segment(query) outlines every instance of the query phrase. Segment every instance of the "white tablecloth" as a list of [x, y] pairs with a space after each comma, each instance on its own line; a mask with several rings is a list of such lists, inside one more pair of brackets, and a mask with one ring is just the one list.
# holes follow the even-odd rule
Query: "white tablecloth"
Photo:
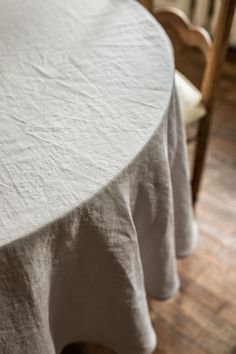
[[92, 341], [100, 343], [120, 354], [150, 354], [155, 346], [156, 339], [149, 319], [145, 289], [150, 296], [164, 299], [178, 291], [179, 283], [176, 271], [176, 256], [184, 256], [190, 253], [195, 243], [193, 229], [184, 135], [173, 82], [174, 70], [171, 46], [163, 30], [139, 4], [132, 0], [0, 0], [0, 247], [0, 352], [6, 354], [58, 354], [67, 343], [81, 341]]

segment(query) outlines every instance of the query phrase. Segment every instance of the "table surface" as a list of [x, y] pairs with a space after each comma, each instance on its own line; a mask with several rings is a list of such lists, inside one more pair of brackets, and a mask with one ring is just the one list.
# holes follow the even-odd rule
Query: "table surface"
[[168, 106], [172, 88], [174, 66], [172, 61], [171, 48], [168, 40], [162, 29], [141, 6], [132, 0], [42, 0], [38, 1], [32, 0], [17, 1], [13, 0], [0, 0], [0, 148], [0, 244], [4, 244], [36, 230], [68, 212], [88, 199], [115, 178], [134, 158], [144, 147], [160, 123]]

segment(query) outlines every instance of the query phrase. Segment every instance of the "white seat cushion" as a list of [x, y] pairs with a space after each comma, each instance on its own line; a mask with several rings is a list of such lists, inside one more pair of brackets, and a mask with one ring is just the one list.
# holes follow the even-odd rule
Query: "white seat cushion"
[[202, 101], [202, 96], [200, 91], [182, 74], [176, 70], [175, 74], [175, 78], [176, 84], [180, 105], [181, 112], [186, 126], [202, 118], [206, 113], [206, 109]]

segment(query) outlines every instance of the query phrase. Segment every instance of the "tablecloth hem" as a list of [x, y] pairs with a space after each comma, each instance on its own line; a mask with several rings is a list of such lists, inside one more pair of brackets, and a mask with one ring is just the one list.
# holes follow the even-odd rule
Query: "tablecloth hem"
[[180, 283], [179, 279], [178, 279], [175, 286], [173, 287], [169, 290], [160, 294], [153, 294], [150, 292], [147, 293], [148, 298], [152, 298], [152, 299], [160, 301], [164, 301], [174, 297], [176, 296], [180, 289]]
[[196, 250], [199, 237], [199, 230], [198, 225], [196, 220], [193, 221], [192, 236], [192, 242], [191, 247], [188, 247], [187, 249], [179, 251], [176, 251], [176, 258], [178, 259], [182, 259], [192, 255], [194, 252]]

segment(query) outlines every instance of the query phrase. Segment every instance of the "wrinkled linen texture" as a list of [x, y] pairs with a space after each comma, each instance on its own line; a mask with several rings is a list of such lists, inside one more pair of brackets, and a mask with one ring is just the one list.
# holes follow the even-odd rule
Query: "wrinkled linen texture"
[[[48, 5], [55, 7], [56, 16], [49, 16], [50, 20], [59, 21], [59, 29], [66, 25], [65, 37], [69, 41], [54, 41], [53, 53], [58, 53], [60, 73], [56, 72], [54, 60], [56, 54], [49, 57], [30, 54], [25, 61], [27, 46], [32, 45], [25, 40], [37, 34], [35, 53], [39, 53], [44, 44], [53, 37], [53, 29], [48, 36], [36, 31], [41, 12], [34, 8], [36, 2], [29, 0], [17, 5], [20, 16], [15, 18], [16, 2], [6, 0], [4, 14], [0, 15], [0, 32], [8, 37], [7, 45], [1, 48], [0, 61], [2, 76], [7, 75], [0, 92], [4, 99], [0, 105], [2, 117], [1, 153], [0, 260], [0, 354], [59, 354], [64, 346], [72, 342], [86, 341], [100, 343], [120, 354], [151, 354], [156, 344], [156, 338], [149, 317], [146, 295], [159, 299], [169, 298], [178, 291], [179, 281], [176, 269], [176, 258], [191, 254], [196, 242], [192, 217], [185, 137], [173, 81], [174, 73], [170, 45], [163, 32], [145, 11], [132, 0], [87, 1], [88, 7], [84, 15], [85, 1], [72, 1], [65, 12], [61, 1], [42, 1], [39, 5], [45, 15]], [[88, 68], [78, 54], [78, 44], [74, 45], [72, 33], [76, 33], [76, 20], [87, 31], [83, 18], [93, 21], [93, 11], [101, 13], [100, 23], [95, 17], [98, 38], [92, 38], [92, 44], [99, 42], [103, 50], [90, 54], [96, 65]], [[84, 114], [94, 114], [98, 121], [100, 116], [104, 125], [96, 127], [96, 120], [86, 127], [88, 141], [78, 142], [76, 127], [77, 108], [83, 114], [82, 103], [90, 108]], [[6, 20], [7, 14], [14, 19], [17, 31], [23, 26], [29, 30], [22, 32], [18, 43], [13, 41], [14, 37]], [[95, 68], [105, 61], [107, 68], [122, 46], [128, 50], [116, 59], [111, 78], [108, 70], [103, 72]], [[56, 105], [50, 106], [57, 88], [62, 88]], [[35, 18], [31, 23], [25, 15], [29, 4]], [[97, 159], [103, 153], [99, 168], [94, 169], [94, 155]], [[63, 116], [73, 118], [73, 129], [69, 128]], [[129, 103], [124, 102], [132, 84], [134, 84]], [[114, 28], [111, 22], [117, 18], [115, 10], [122, 15]], [[104, 8], [109, 24], [107, 28], [102, 21]], [[80, 88], [83, 92], [78, 91], [75, 75], [80, 75]], [[81, 132], [85, 119], [83, 115], [78, 125]], [[62, 53], [64, 46], [68, 49], [69, 57]], [[35, 68], [27, 72], [29, 61]], [[46, 121], [47, 112], [51, 113], [51, 121]], [[14, 43], [20, 48], [16, 57]], [[91, 84], [90, 71], [97, 88]], [[133, 68], [132, 64], [136, 59], [139, 66]], [[143, 66], [149, 55], [149, 66]], [[90, 134], [92, 140], [99, 141], [97, 145], [90, 142]], [[123, 30], [125, 23], [131, 32]], [[21, 104], [27, 96], [30, 102]], [[79, 199], [83, 191], [87, 198]], [[32, 169], [28, 174], [27, 161]], [[53, 117], [60, 117], [60, 124]], [[66, 37], [70, 28], [70, 39]], [[61, 163], [68, 157], [67, 164]], [[157, 78], [164, 80], [161, 85]], [[109, 148], [106, 156], [107, 140]], [[94, 103], [89, 101], [93, 95]], [[16, 89], [12, 96], [13, 85]]]
[[190, 254], [195, 243], [192, 221], [182, 124], [178, 110], [175, 94], [173, 94], [169, 109], [162, 123], [143, 150], [119, 176], [89, 201], [54, 223], [28, 236], [1, 249], [0, 265], [1, 269], [0, 296], [1, 305], [0, 342], [1, 353], [51, 353], [58, 352], [68, 343], [78, 341], [94, 341], [105, 345], [120, 354], [150, 354], [155, 347], [155, 338], [151, 326], [147, 307], [145, 287], [148, 295], [160, 299], [166, 298], [174, 294], [178, 290], [179, 282], [176, 270], [176, 256], [184, 256]]

